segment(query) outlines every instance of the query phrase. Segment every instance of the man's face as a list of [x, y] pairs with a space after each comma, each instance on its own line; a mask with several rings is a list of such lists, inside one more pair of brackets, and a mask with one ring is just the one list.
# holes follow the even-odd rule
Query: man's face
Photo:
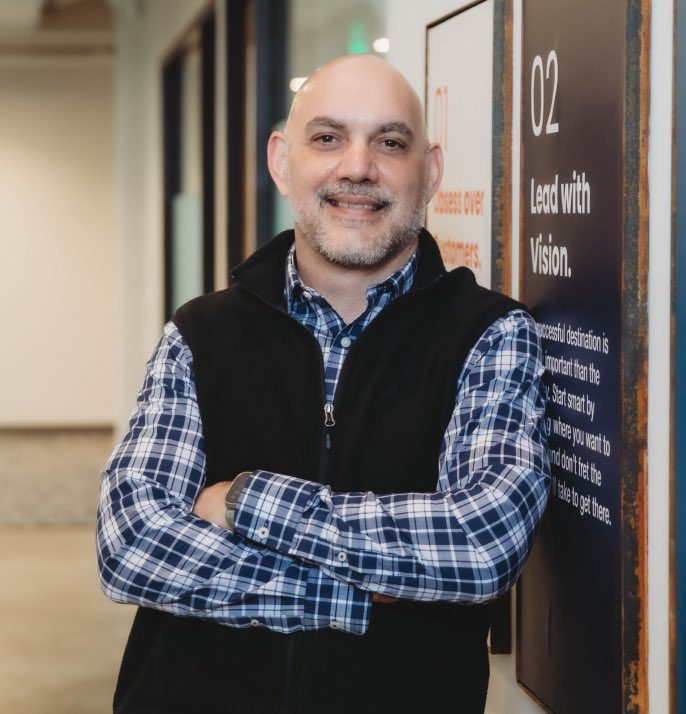
[[426, 202], [435, 189], [435, 171], [424, 131], [419, 103], [404, 79], [382, 62], [345, 60], [320, 71], [306, 86], [294, 103], [281, 148], [287, 152], [280, 190], [289, 196], [294, 215], [296, 235], [332, 263], [350, 268], [379, 266], [415, 242], [423, 220]]

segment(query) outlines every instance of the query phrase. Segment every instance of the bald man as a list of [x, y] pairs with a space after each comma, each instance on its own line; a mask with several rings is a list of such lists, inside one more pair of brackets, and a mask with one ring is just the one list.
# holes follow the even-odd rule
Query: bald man
[[526, 559], [548, 495], [549, 469], [543, 429], [542, 356], [534, 322], [519, 303], [478, 286], [466, 267], [446, 273], [434, 240], [422, 227], [425, 207], [440, 183], [443, 165], [441, 147], [428, 141], [419, 100], [405, 78], [381, 59], [355, 56], [338, 59], [315, 73], [297, 93], [284, 131], [272, 134], [268, 146], [269, 169], [279, 191], [291, 201], [295, 229], [278, 235], [235, 270], [232, 288], [192, 300], [177, 311], [152, 356], [129, 431], [105, 467], [98, 524], [98, 558], [103, 588], [112, 599], [139, 605], [121, 668], [113, 705], [116, 712], [282, 714], [484, 712], [488, 680], [488, 602], [513, 586]]

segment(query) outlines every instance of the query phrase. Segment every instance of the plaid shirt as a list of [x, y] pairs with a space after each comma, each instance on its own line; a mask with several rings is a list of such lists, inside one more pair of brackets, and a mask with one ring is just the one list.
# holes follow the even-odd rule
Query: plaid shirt
[[[479, 603], [499, 595], [514, 583], [524, 563], [548, 498], [549, 470], [543, 420], [542, 354], [535, 324], [527, 313], [516, 310], [493, 322], [470, 352], [458, 379], [454, 411], [445, 432], [437, 466], [437, 492], [376, 495], [369, 493], [334, 493], [325, 485], [258, 470], [247, 480], [238, 504], [235, 534], [190, 513], [204, 482], [205, 461], [201, 421], [194, 388], [192, 355], [173, 323], [168, 324], [151, 359], [129, 430], [104, 469], [98, 524], [98, 559], [104, 592], [112, 599], [210, 619], [238, 627], [263, 626], [282, 632], [330, 628], [361, 634], [368, 628], [372, 592], [413, 600]], [[348, 326], [318, 293], [300, 282], [291, 249], [286, 266], [286, 298], [290, 315], [308, 328], [320, 343], [324, 360], [327, 400], [332, 401], [347, 349], [387, 304], [411, 288], [417, 264], [416, 255], [391, 278], [368, 289], [368, 309]]]

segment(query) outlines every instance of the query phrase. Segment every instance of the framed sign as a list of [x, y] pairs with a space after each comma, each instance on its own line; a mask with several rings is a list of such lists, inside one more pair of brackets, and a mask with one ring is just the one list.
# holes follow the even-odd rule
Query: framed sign
[[426, 225], [437, 241], [447, 269], [463, 265], [472, 269], [481, 285], [509, 293], [511, 197], [510, 185], [511, 165], [511, 4], [505, 0], [480, 0], [427, 26], [426, 39], [426, 89], [425, 102], [430, 139], [441, 144], [445, 157], [445, 169], [441, 185], [428, 207]]
[[553, 478], [550, 506], [518, 589], [517, 679], [547, 710], [559, 714], [621, 714], [646, 711], [645, 556], [645, 460], [647, 420], [647, 24], [644, 3], [638, 0], [524, 0], [523, 9], [522, 75], [521, 297], [536, 317], [544, 348], [548, 395], [547, 425]]
[[[445, 158], [445, 168], [441, 185], [428, 207], [426, 225], [436, 239], [448, 270], [463, 265], [474, 271], [478, 284], [506, 293], [510, 292], [511, 157], [512, 131], [510, 117], [512, 98], [511, 58], [512, 54], [512, 27], [511, 4], [506, 0], [479, 0], [426, 26], [426, 75], [425, 102], [430, 140], [441, 143]], [[492, 654], [511, 653], [511, 597], [508, 593], [492, 605], [490, 648]]]

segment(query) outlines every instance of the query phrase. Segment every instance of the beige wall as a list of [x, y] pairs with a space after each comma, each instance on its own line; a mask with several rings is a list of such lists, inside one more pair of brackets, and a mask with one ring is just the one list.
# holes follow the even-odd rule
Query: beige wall
[[0, 402], [0, 426], [110, 424], [114, 415], [112, 403], [114, 292], [115, 221], [113, 195], [113, 66], [108, 60], [49, 57], [4, 59], [0, 63], [0, 246], [0, 300], [4, 314], [0, 360], [3, 390]]

